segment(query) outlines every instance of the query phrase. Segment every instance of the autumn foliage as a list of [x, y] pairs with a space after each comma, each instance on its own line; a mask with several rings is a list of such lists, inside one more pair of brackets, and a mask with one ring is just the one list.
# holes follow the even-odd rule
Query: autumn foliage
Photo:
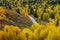
[[[0, 0], [0, 40], [60, 40], [60, 3], [58, 3], [58, 0]], [[33, 17], [37, 22], [38, 23], [33, 24], [31, 18], [30, 20], [29, 16]]]

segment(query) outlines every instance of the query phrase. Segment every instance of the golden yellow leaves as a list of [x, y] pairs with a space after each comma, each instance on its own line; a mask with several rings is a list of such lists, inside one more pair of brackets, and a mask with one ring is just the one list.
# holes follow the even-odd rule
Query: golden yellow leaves
[[5, 33], [3, 32], [5, 31], [0, 31], [0, 40], [7, 40], [6, 37]]
[[0, 14], [4, 14], [5, 13], [5, 9], [2, 8], [4, 7], [0, 7]]
[[46, 40], [60, 40], [60, 37], [59, 39], [60, 35], [60, 31], [57, 27], [56, 29], [52, 28], [54, 29], [49, 32]]
[[54, 23], [52, 22], [53, 23], [49, 23], [45, 26], [41, 25], [37, 23], [32, 25], [31, 28], [32, 29], [27, 28], [21, 29], [16, 26], [10, 25], [12, 26], [6, 25], [5, 26], [3, 31], [0, 31], [0, 40], [3, 40], [2, 38], [6, 39], [5, 40], [9, 40], [7, 39], [12, 40], [52, 40], [57, 39], [55, 40], [60, 40], [59, 36], [60, 38], [60, 27], [55, 27]]
[[37, 9], [38, 20], [39, 18], [40, 20], [43, 13], [43, 8], [41, 8]]
[[7, 20], [7, 18], [4, 14], [0, 14], [0, 20]]
[[7, 40], [9, 39], [10, 40], [26, 40], [26, 37], [25, 36], [17, 26], [12, 26], [6, 25], [3, 32], [6, 34], [3, 34], [7, 36], [5, 36]]
[[20, 14], [22, 14], [26, 16], [24, 17], [28, 16], [28, 8], [27, 8], [24, 7], [20, 8]]
[[29, 29], [28, 28], [24, 28], [22, 32], [27, 36], [25, 37], [29, 40], [32, 40], [33, 34], [33, 32]]
[[50, 17], [49, 13], [44, 13], [43, 16], [43, 20], [48, 21]]
[[60, 19], [60, 14], [57, 13], [55, 16], [55, 19]]
[[7, 20], [7, 17], [3, 14], [7, 14], [5, 12], [7, 11], [2, 7], [0, 7], [0, 20], [4, 20], [3, 19]]
[[35, 23], [37, 24], [34, 24], [30, 27], [34, 30], [36, 29], [40, 29], [44, 28], [44, 26], [39, 24], [40, 23]]

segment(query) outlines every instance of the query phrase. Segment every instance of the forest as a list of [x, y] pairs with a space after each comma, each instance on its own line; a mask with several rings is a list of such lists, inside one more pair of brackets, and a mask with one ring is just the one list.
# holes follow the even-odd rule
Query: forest
[[60, 0], [0, 0], [0, 40], [60, 40]]

